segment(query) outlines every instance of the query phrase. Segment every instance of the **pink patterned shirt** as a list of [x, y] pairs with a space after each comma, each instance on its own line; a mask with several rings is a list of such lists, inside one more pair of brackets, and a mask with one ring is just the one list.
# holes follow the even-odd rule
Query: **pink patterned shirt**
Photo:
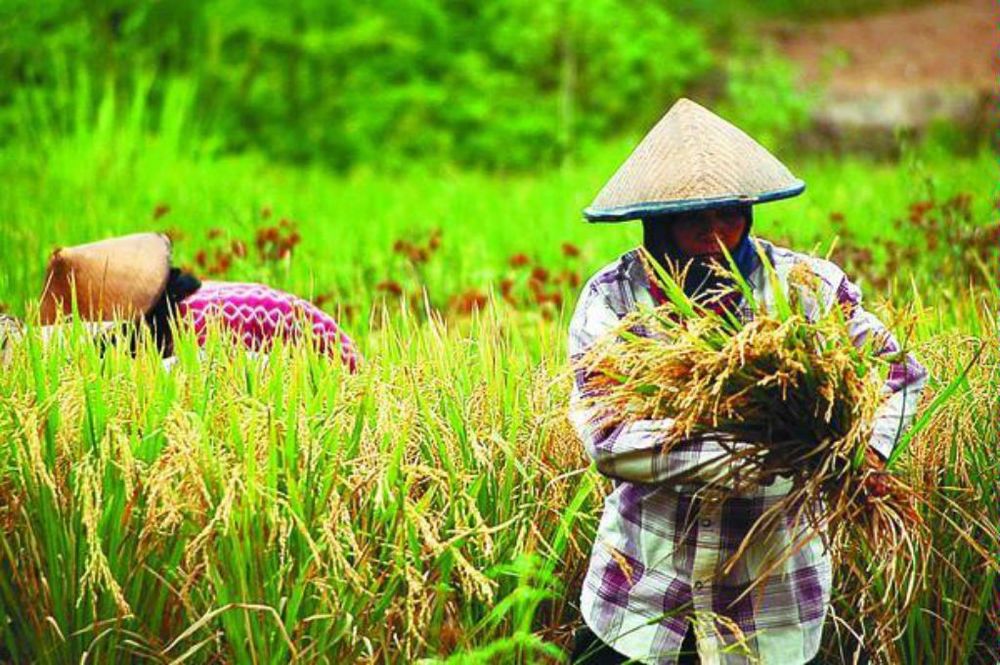
[[207, 322], [216, 317], [241, 340], [247, 349], [258, 351], [267, 349], [276, 335], [291, 340], [301, 338], [304, 324], [310, 325], [312, 334], [318, 349], [330, 356], [338, 356], [352, 372], [357, 369], [358, 355], [354, 343], [341, 329], [333, 318], [308, 301], [285, 292], [256, 283], [216, 282], [203, 282], [201, 288], [178, 304], [179, 315], [193, 325], [200, 343], [205, 343]]

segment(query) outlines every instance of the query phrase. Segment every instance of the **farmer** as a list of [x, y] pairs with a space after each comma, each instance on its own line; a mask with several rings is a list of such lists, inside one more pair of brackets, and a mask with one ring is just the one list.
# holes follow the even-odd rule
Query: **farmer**
[[266, 350], [276, 335], [292, 339], [304, 337], [307, 325], [317, 347], [329, 356], [338, 358], [353, 371], [358, 359], [354, 344], [331, 317], [306, 300], [260, 284], [228, 282], [201, 282], [191, 274], [171, 266], [171, 241], [165, 236], [154, 233], [140, 233], [57, 250], [51, 255], [41, 301], [40, 321], [44, 327], [56, 324], [61, 316], [72, 313], [74, 293], [79, 316], [88, 321], [132, 320], [148, 326], [163, 357], [173, 356], [172, 330], [179, 325], [192, 325], [201, 345], [206, 340], [208, 321], [217, 320], [236, 342], [253, 351]]
[[[570, 419], [599, 471], [614, 480], [599, 526], [581, 596], [584, 624], [574, 636], [573, 663], [747, 663], [750, 656], [765, 664], [795, 665], [808, 662], [817, 655], [831, 590], [831, 561], [820, 538], [813, 538], [767, 575], [761, 563], [796, 538], [787, 524], [773, 535], [756, 538], [727, 573], [721, 571], [757, 519], [790, 488], [789, 478], [773, 477], [740, 494], [725, 493], [713, 483], [726, 460], [722, 447], [713, 440], [686, 441], [666, 454], [659, 449], [663, 434], [673, 425], [670, 419], [636, 421], [614, 428], [600, 428], [598, 409], [587, 402], [587, 374], [578, 370], [571, 400]], [[766, 277], [755, 244], [777, 271], [781, 289], [787, 293], [789, 270], [803, 264], [818, 277], [820, 302], [812, 309], [841, 306], [849, 317], [850, 334], [857, 345], [874, 334], [886, 353], [899, 351], [898, 343], [878, 320], [862, 308], [860, 290], [831, 262], [788, 250], [751, 236], [752, 205], [798, 195], [805, 187], [775, 157], [739, 129], [690, 100], [680, 99], [648, 134], [583, 213], [590, 222], [642, 219], [644, 248], [664, 266], [688, 266], [682, 286], [687, 294], [713, 308], [734, 307], [744, 317], [751, 315], [734, 290], [719, 298], [728, 283], [710, 268], [721, 260], [719, 242], [724, 242], [759, 303], [773, 302], [772, 283]], [[569, 351], [574, 362], [636, 306], [663, 304], [664, 296], [649, 278], [650, 270], [638, 249], [629, 251], [593, 276], [583, 289], [570, 326]], [[913, 414], [927, 376], [924, 368], [910, 356], [892, 365], [870, 443], [869, 462], [879, 469]], [[712, 627], [694, 633], [691, 623], [713, 616]], [[879, 492], [880, 480], [875, 473], [868, 484], [870, 494]]]

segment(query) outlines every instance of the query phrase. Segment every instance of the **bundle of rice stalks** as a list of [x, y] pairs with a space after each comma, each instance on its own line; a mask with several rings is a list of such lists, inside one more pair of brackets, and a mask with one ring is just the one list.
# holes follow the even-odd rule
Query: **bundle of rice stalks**
[[[753, 291], [732, 264], [724, 273], [735, 287], [698, 302], [682, 292], [683, 275], [668, 275], [646, 254], [647, 269], [665, 293], [665, 305], [635, 311], [623, 320], [619, 329], [595, 345], [581, 362], [588, 379], [587, 397], [603, 428], [640, 420], [672, 419], [674, 425], [663, 432], [662, 449], [665, 455], [683, 442], [701, 438], [717, 441], [726, 454], [722, 464], [712, 463], [713, 485], [724, 492], [740, 493], [783, 476], [792, 489], [751, 528], [733, 562], [752, 539], [762, 538], [791, 519], [800, 527], [801, 537], [773, 563], [774, 567], [817, 533], [834, 539], [846, 534], [860, 546], [877, 553], [886, 567], [916, 560], [914, 556], [894, 557], [903, 548], [914, 551], [921, 524], [913, 506], [917, 494], [909, 484], [887, 471], [868, 447], [888, 368], [903, 355], [880, 355], [885, 340], [871, 338], [856, 346], [850, 335], [847, 313], [835, 305], [822, 312], [817, 276], [804, 264], [791, 271], [787, 295], [766, 258], [761, 257], [774, 294], [772, 303], [757, 302]], [[739, 313], [733, 304], [735, 295], [743, 296]]]

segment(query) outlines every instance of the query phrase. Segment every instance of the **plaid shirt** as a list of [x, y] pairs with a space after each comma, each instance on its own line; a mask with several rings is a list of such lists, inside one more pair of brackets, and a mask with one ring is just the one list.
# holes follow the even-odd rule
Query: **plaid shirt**
[[[820, 539], [814, 538], [770, 573], [768, 581], [739, 598], [798, 532], [788, 521], [771, 538], [755, 541], [726, 574], [721, 570], [757, 519], [791, 489], [788, 478], [724, 500], [713, 479], [726, 459], [720, 445], [712, 440], [687, 441], [665, 454], [660, 451], [660, 434], [671, 426], [670, 419], [639, 421], [604, 430], [594, 424], [596, 415], [585, 401], [585, 374], [577, 372], [569, 417], [600, 472], [614, 480], [612, 492], [607, 496], [581, 597], [583, 618], [596, 635], [620, 653], [644, 663], [674, 663], [693, 614], [723, 616], [698, 643], [702, 663], [753, 663], [746, 653], [733, 649], [734, 633], [722, 624], [729, 619], [738, 626], [756, 663], [793, 665], [811, 660], [818, 650], [831, 590], [831, 561]], [[632, 250], [596, 274], [585, 286], [571, 323], [569, 349], [574, 363], [603, 335], [640, 304], [656, 304], [638, 250]], [[759, 241], [787, 293], [788, 270], [804, 261], [820, 279], [819, 302], [807, 302], [807, 315], [837, 303], [848, 311], [851, 337], [859, 344], [870, 335], [880, 335], [885, 354], [900, 350], [897, 342], [876, 317], [861, 308], [861, 293], [835, 264]], [[912, 417], [926, 378], [925, 369], [911, 357], [891, 367], [870, 443], [885, 458]], [[758, 302], [773, 303], [773, 292], [761, 266], [749, 278]]]

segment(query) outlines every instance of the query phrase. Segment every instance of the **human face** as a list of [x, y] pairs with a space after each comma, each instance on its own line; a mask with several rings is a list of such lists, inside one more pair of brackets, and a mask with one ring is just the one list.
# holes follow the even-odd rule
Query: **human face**
[[735, 250], [746, 228], [747, 219], [743, 209], [736, 207], [727, 207], [680, 214], [670, 222], [670, 232], [677, 248], [687, 256], [721, 255], [718, 241], [721, 241], [729, 251]]

